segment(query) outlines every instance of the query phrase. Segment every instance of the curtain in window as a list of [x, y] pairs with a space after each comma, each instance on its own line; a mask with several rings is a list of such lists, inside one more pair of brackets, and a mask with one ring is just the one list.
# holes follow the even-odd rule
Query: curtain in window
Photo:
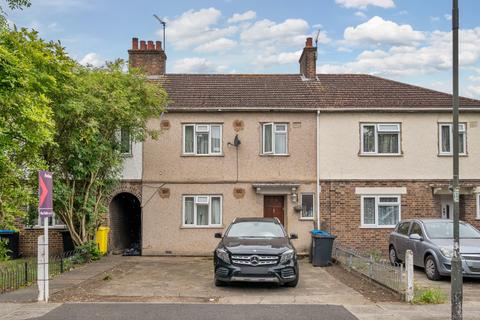
[[211, 129], [211, 152], [214, 153], [219, 153], [221, 152], [220, 143], [221, 145], [220, 134], [220, 126], [213, 126], [212, 124]]
[[465, 153], [464, 147], [465, 145], [464, 140], [465, 142], [464, 137], [465, 137], [464, 133], [460, 132], [459, 133], [459, 152], [460, 154]]
[[208, 133], [197, 133], [197, 154], [208, 154], [208, 149], [209, 145], [208, 140]]
[[197, 225], [208, 225], [208, 205], [201, 204], [197, 204]]
[[286, 154], [287, 152], [287, 137], [286, 133], [275, 133], [275, 153], [278, 154]]
[[450, 141], [450, 126], [441, 126], [441, 138], [442, 136], [441, 143], [441, 148], [442, 152], [451, 152]]
[[398, 223], [399, 213], [399, 206], [397, 205], [379, 205], [378, 210], [378, 215], [379, 225], [395, 225]]
[[381, 153], [397, 153], [399, 152], [398, 148], [399, 144], [399, 135], [396, 133], [381, 133], [383, 134], [378, 134], [378, 152]]
[[302, 216], [305, 217], [313, 217], [313, 195], [302, 195]]
[[192, 197], [189, 197], [185, 198], [184, 208], [185, 212], [185, 219], [184, 223], [185, 225], [194, 224], [194, 198]]
[[363, 129], [363, 152], [375, 152], [375, 131], [374, 126], [364, 126]]
[[221, 203], [220, 198], [216, 197], [212, 197], [211, 200], [211, 215], [212, 213], [211, 220], [211, 224], [220, 224], [221, 222]]
[[273, 125], [271, 124], [265, 124], [264, 127], [264, 151], [265, 153], [274, 151], [272, 149], [272, 141]]
[[186, 126], [185, 129], [185, 153], [193, 153], [194, 151], [194, 127], [192, 126]]
[[363, 223], [367, 225], [375, 224], [375, 198], [364, 198], [364, 219]]

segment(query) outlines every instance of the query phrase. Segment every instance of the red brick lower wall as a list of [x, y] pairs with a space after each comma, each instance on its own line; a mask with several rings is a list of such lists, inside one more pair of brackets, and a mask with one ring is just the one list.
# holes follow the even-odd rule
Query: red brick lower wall
[[[37, 255], [37, 247], [38, 237], [44, 233], [44, 229], [31, 229], [28, 228], [20, 230], [20, 253], [22, 257], [28, 257]], [[63, 240], [61, 232], [59, 230], [51, 229], [49, 231], [49, 255], [61, 255], [64, 249], [63, 246]]]
[[[425, 218], [441, 218], [441, 207], [440, 198], [433, 193], [432, 185], [448, 185], [448, 181], [434, 181], [430, 180], [416, 181], [338, 181], [321, 181], [320, 210], [323, 228], [336, 235], [339, 242], [346, 246], [366, 252], [380, 249], [385, 255], [388, 251], [388, 240], [391, 229], [384, 229], [360, 228], [361, 222], [361, 195], [355, 193], [355, 187], [406, 187], [408, 193], [401, 196], [401, 219], [424, 217]], [[480, 220], [476, 220], [476, 200], [474, 194], [461, 195], [460, 204], [460, 215], [461, 219], [470, 223], [480, 229]], [[469, 185], [480, 185], [480, 181], [468, 181]]]

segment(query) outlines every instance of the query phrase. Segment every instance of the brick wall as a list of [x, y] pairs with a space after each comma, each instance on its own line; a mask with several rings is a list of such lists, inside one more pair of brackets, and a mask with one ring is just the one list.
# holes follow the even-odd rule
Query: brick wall
[[[28, 257], [37, 255], [37, 247], [38, 237], [44, 233], [43, 229], [38, 229], [26, 228], [20, 230], [20, 253], [22, 257]], [[61, 232], [59, 230], [51, 229], [49, 231], [49, 255], [58, 255], [62, 254], [64, 249], [63, 244], [63, 240]]]
[[[360, 228], [361, 221], [361, 195], [355, 193], [355, 187], [407, 187], [407, 194], [401, 195], [401, 219], [421, 217], [428, 218], [441, 218], [441, 208], [440, 197], [433, 193], [432, 185], [447, 185], [449, 181], [323, 181], [321, 185], [320, 206], [323, 227], [332, 232], [343, 245], [363, 251], [380, 250], [385, 254], [388, 250], [388, 240], [391, 229]], [[480, 229], [480, 221], [476, 219], [476, 200], [474, 194], [461, 195], [460, 211], [461, 219], [470, 223]], [[475, 184], [480, 185], [480, 181], [469, 181], [469, 184]]]

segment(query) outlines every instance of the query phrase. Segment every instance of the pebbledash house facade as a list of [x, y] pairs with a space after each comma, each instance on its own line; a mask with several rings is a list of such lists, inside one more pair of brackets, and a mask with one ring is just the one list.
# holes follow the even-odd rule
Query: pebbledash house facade
[[[290, 233], [298, 233], [299, 239], [293, 241], [300, 253], [308, 253], [310, 242], [309, 231], [318, 225], [335, 235], [343, 245], [363, 250], [377, 249], [387, 251], [388, 235], [399, 220], [416, 217], [452, 218], [452, 196], [449, 188], [452, 172], [452, 152], [451, 95], [364, 74], [316, 74], [316, 50], [309, 37], [301, 56], [299, 74], [166, 74], [166, 56], [160, 42], [134, 40], [129, 53], [130, 66], [143, 68], [151, 81], [165, 88], [171, 98], [167, 110], [160, 118], [149, 120], [148, 127], [162, 131], [159, 139], [130, 144], [127, 134], [122, 135], [125, 157], [122, 185], [112, 197], [109, 216], [111, 251], [120, 251], [138, 243], [142, 255], [210, 255], [217, 242], [213, 233], [224, 231], [235, 217], [277, 217]], [[461, 98], [460, 130], [461, 168], [460, 218], [480, 228], [480, 101]]]

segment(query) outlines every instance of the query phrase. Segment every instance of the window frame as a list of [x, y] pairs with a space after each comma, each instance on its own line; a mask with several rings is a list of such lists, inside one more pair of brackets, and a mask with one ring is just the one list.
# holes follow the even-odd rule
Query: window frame
[[[262, 127], [261, 130], [262, 143], [261, 141], [262, 149], [262, 155], [269, 155], [282, 156], [289, 155], [288, 141], [289, 141], [288, 135], [289, 135], [288, 122], [266, 122], [261, 124]], [[280, 133], [285, 134], [285, 153], [276, 152], [275, 141], [275, 137], [276, 133]], [[271, 144], [272, 150], [267, 152], [265, 149], [266, 134], [265, 127], [271, 124], [272, 128]], [[285, 130], [277, 130], [277, 125], [285, 125]]]
[[[397, 226], [398, 222], [393, 225], [379, 225], [378, 220], [379, 205], [380, 203], [379, 198], [397, 198], [397, 202], [388, 202], [388, 204], [398, 205], [399, 210], [398, 215], [398, 221], [401, 221], [401, 195], [394, 195], [388, 194], [386, 195], [362, 195], [361, 198], [361, 228], [377, 228], [379, 229], [384, 228], [393, 229]], [[375, 198], [375, 224], [364, 224], [364, 198]], [[380, 202], [383, 204], [387, 204], [387, 202]]]
[[[66, 224], [62, 222], [63, 223], [57, 223], [62, 220], [56, 218], [58, 217], [54, 214], [53, 214], [51, 218], [52, 223], [50, 225], [50, 219], [48, 229], [57, 229], [66, 228]], [[33, 227], [36, 228], [44, 228], [43, 223], [43, 219], [39, 214], [37, 218], [37, 224]]]
[[[182, 155], [191, 156], [219, 156], [223, 155], [223, 123], [183, 123], [182, 126]], [[205, 133], [208, 132], [208, 153], [204, 154], [199, 154], [197, 151], [197, 133]], [[212, 152], [212, 126], [221, 128], [219, 129], [220, 136], [220, 148], [219, 152]], [[186, 127], [193, 127], [193, 152], [186, 152]], [[197, 131], [197, 127], [201, 127], [206, 126], [209, 130], [201, 131]]]
[[[452, 156], [453, 154], [453, 123], [449, 122], [439, 122], [438, 125], [438, 155], [443, 156]], [[459, 153], [460, 156], [465, 156], [468, 154], [467, 151], [467, 123], [463, 122], [459, 122], [459, 133], [463, 133], [463, 152]], [[449, 135], [450, 151], [446, 152], [445, 153], [442, 149], [443, 136], [442, 138], [442, 127], [444, 126], [448, 126], [449, 128]], [[463, 126], [463, 130], [461, 130], [462, 125]]]
[[[360, 150], [359, 154], [366, 156], [397, 156], [402, 155], [401, 143], [402, 139], [402, 127], [400, 122], [360, 122]], [[398, 152], [394, 153], [382, 153], [378, 152], [378, 140], [379, 133], [388, 133], [392, 134], [397, 133], [398, 135]], [[364, 128], [370, 126], [374, 126], [374, 151], [364, 151]], [[398, 127], [398, 131], [383, 131], [378, 128], [382, 125], [394, 125]]]
[[[195, 228], [193, 229], [200, 228], [223, 228], [223, 195], [219, 194], [187, 194], [182, 196], [182, 228]], [[198, 203], [196, 199], [200, 197], [208, 197], [208, 225], [197, 225], [197, 205]], [[185, 224], [186, 211], [185, 200], [187, 198], [194, 198], [194, 219], [193, 224]], [[212, 212], [212, 198], [220, 198], [220, 220], [219, 224], [211, 224]]]
[[480, 220], [480, 193], [475, 193], [476, 201], [476, 220]]
[[[316, 213], [315, 210], [316, 206], [315, 205], [315, 193], [311, 192], [305, 192], [300, 194], [301, 201], [300, 206], [301, 204], [302, 209], [300, 213], [300, 220], [314, 220], [315, 218]], [[304, 216], [303, 207], [303, 198], [304, 194], [306, 196], [312, 196], [312, 209], [313, 207], [312, 215], [311, 217], [307, 216]]]

